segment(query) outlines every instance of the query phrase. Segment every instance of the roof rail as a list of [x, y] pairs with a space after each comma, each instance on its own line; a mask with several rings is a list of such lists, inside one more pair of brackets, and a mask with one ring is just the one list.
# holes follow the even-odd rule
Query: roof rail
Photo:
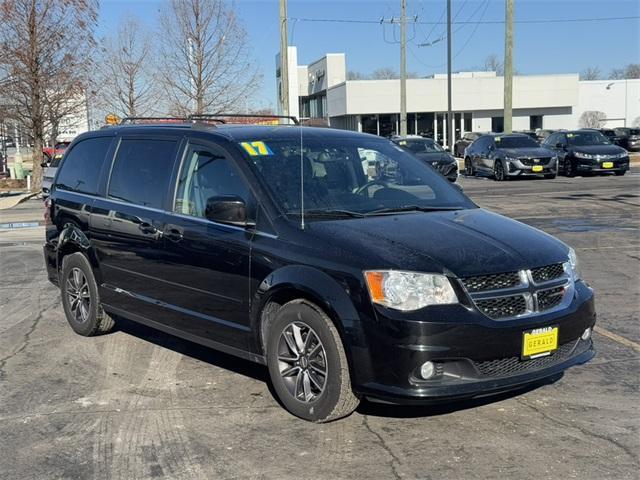
[[125, 117], [120, 121], [120, 125], [130, 124], [145, 123], [152, 123], [156, 122], [159, 123], [163, 122], [172, 123], [181, 123], [188, 122], [188, 118], [176, 117]]
[[294, 125], [299, 125], [298, 117], [292, 116], [281, 115], [265, 114], [255, 114], [233, 113], [219, 113], [217, 114], [193, 114], [186, 117], [190, 120], [198, 121], [207, 120], [211, 120], [215, 121], [217, 118], [222, 117], [221, 122], [226, 123], [223, 118], [252, 118], [275, 119], [287, 119], [292, 121]]

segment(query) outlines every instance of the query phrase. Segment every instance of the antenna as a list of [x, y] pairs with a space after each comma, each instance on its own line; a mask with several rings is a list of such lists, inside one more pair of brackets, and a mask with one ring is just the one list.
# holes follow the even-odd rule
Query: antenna
[[304, 167], [303, 144], [303, 128], [299, 127], [300, 133], [300, 160], [301, 192], [301, 229], [303, 230], [305, 229], [304, 208]]

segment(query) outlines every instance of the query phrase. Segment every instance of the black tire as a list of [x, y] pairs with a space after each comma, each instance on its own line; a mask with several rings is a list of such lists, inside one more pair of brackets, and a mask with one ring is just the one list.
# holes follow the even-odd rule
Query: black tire
[[91, 266], [87, 258], [81, 253], [74, 253], [64, 257], [60, 277], [60, 287], [64, 312], [71, 327], [77, 334], [84, 336], [92, 336], [106, 333], [110, 331], [114, 325], [114, 321], [101, 307], [96, 283]]
[[615, 175], [618, 176], [624, 176], [626, 172], [626, 170], [622, 170], [620, 171], [615, 171]]
[[567, 159], [566, 161], [565, 159], [564, 170], [565, 176], [570, 177], [575, 177], [576, 173], [576, 169], [574, 164], [571, 160]]
[[464, 162], [465, 168], [465, 175], [468, 176], [475, 176], [475, 173], [470, 157], [466, 157]]
[[[339, 333], [330, 318], [317, 306], [303, 299], [297, 299], [287, 303], [280, 308], [265, 327], [265, 337], [267, 364], [274, 389], [279, 399], [287, 410], [294, 415], [306, 420], [320, 423], [332, 421], [346, 416], [353, 412], [359, 404], [359, 398], [352, 392], [348, 363]], [[298, 328], [299, 341], [295, 339], [295, 328]], [[316, 373], [324, 369], [325, 375]], [[299, 343], [303, 343], [303, 348], [298, 348]], [[290, 375], [282, 375], [288, 371]]]
[[506, 181], [508, 178], [505, 172], [504, 167], [504, 166], [500, 160], [495, 160], [494, 165], [494, 179], [497, 181]]
[[547, 174], [543, 177], [546, 179], [554, 179], [556, 178], [556, 174]]

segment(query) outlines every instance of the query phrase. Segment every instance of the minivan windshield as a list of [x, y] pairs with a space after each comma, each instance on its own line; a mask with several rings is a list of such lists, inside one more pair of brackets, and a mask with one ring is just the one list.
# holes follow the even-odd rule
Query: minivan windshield
[[262, 182], [282, 211], [289, 215], [300, 215], [304, 209], [305, 216], [357, 216], [408, 211], [454, 210], [476, 207], [473, 203], [456, 187], [434, 170], [390, 141], [361, 135], [347, 136], [322, 136], [315, 134], [307, 138], [283, 137], [277, 136], [260, 142], [241, 142], [241, 146]]
[[591, 131], [585, 131], [581, 132], [573, 132], [567, 134], [567, 138], [569, 145], [579, 146], [602, 145], [609, 145], [610, 143], [606, 137], [599, 132]]
[[495, 141], [497, 148], [533, 148], [541, 146], [529, 136], [521, 135], [523, 136], [496, 136]]

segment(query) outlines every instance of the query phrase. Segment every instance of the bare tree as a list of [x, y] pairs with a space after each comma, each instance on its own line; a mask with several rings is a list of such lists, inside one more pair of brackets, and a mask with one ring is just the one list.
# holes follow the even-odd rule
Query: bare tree
[[366, 75], [358, 71], [349, 70], [347, 73], [346, 78], [348, 80], [364, 80], [366, 79]]
[[495, 71], [498, 76], [502, 76], [504, 73], [504, 64], [497, 54], [491, 54], [486, 57], [482, 68], [485, 71]]
[[7, 80], [1, 92], [13, 116], [27, 127], [33, 135], [34, 158], [33, 165], [33, 185], [36, 190], [41, 188], [42, 170], [39, 160], [48, 124], [63, 112], [51, 108], [53, 95], [63, 85], [68, 88], [67, 95], [80, 95], [89, 58], [88, 50], [93, 46], [93, 31], [97, 15], [97, 0], [3, 0], [0, 4], [0, 49], [3, 53], [0, 59], [0, 68]]
[[163, 83], [172, 113], [183, 115], [190, 113], [218, 113], [226, 111], [236, 111], [257, 88], [260, 76], [251, 55], [246, 33], [233, 10], [227, 7], [223, 0], [171, 0], [168, 8], [161, 15], [160, 21], [162, 30], [160, 37], [162, 59], [159, 75]]
[[612, 70], [609, 76], [610, 79], [640, 79], [640, 64], [632, 63], [621, 68], [617, 68]]
[[605, 122], [606, 118], [606, 113], [599, 111], [586, 111], [582, 113], [579, 119], [579, 126], [582, 128], [602, 128]]
[[588, 67], [582, 71], [579, 76], [580, 80], [587, 80], [585, 81], [594, 80], [599, 80], [601, 77], [601, 70], [597, 67]]
[[369, 78], [379, 80], [396, 79], [400, 78], [399, 74], [391, 67], [385, 67], [374, 70], [371, 74]]
[[98, 106], [111, 113], [115, 113], [125, 117], [146, 116], [156, 109], [158, 98], [156, 84], [153, 78], [153, 51], [150, 37], [135, 17], [128, 17], [120, 26], [115, 36], [103, 40], [97, 67], [97, 78], [95, 82], [97, 102]]

